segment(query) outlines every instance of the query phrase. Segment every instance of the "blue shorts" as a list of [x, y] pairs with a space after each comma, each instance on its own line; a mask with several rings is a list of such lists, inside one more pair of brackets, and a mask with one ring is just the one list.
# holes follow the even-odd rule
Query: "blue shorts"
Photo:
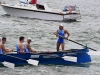
[[64, 43], [64, 41], [60, 42], [58, 41], [56, 42], [60, 44]]

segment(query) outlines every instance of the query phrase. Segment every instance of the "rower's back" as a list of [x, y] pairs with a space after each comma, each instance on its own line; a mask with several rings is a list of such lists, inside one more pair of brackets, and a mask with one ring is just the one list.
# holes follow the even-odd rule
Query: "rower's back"
[[4, 54], [4, 50], [2, 48], [2, 37], [0, 37], [0, 54]]
[[24, 41], [24, 37], [22, 36], [20, 37], [19, 38], [19, 42], [16, 46], [17, 53], [23, 53], [24, 51], [24, 47], [23, 43]]

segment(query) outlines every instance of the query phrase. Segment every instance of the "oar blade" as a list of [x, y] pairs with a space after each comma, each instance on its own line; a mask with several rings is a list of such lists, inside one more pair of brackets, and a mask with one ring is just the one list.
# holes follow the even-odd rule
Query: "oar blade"
[[61, 58], [65, 59], [64, 60], [73, 62], [77, 62], [77, 57], [69, 56], [65, 56]]
[[14, 69], [15, 65], [15, 64], [8, 62], [5, 61], [1, 63], [3, 64], [3, 65], [9, 68], [10, 68]]
[[28, 62], [28, 63], [35, 66], [38, 66], [39, 61], [31, 59], [30, 59], [26, 61]]
[[91, 51], [89, 51], [88, 54], [91, 55], [100, 55], [100, 51], [95, 51], [97, 52]]

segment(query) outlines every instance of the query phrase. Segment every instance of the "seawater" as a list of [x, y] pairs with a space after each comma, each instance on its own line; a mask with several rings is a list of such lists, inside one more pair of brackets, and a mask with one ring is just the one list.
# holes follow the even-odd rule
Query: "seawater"
[[[98, 0], [38, 0], [38, 3], [42, 3], [42, 4], [46, 3], [52, 8], [57, 8], [62, 9], [67, 5], [75, 5], [79, 7], [81, 15], [81, 19], [80, 19], [75, 22], [70, 22], [48, 21], [35, 19], [23, 18], [12, 16], [8, 16], [0, 6], [0, 36], [3, 37], [3, 36], [7, 37], [7, 40], [6, 47], [13, 48], [11, 49], [15, 50], [15, 46], [18, 42], [18, 38], [21, 36], [24, 36], [26, 41], [27, 37], [31, 37], [35, 40], [31, 43], [31, 45], [34, 50], [41, 51], [45, 51], [49, 50], [52, 51], [56, 51], [56, 43], [57, 37], [52, 33], [55, 32], [58, 28], [58, 27], [61, 22], [64, 26], [64, 29], [66, 29], [70, 32], [70, 36], [69, 38], [73, 40], [81, 43], [90, 47], [99, 51], [100, 51], [100, 20], [100, 10], [99, 12], [100, 6], [100, 1]], [[100, 56], [94, 56], [94, 55], [90, 57], [92, 57], [92, 61], [91, 63], [87, 63], [83, 65], [66, 65], [68, 66], [62, 65], [40, 65], [36, 67], [34, 66], [26, 65], [18, 67], [15, 67], [15, 69], [11, 69], [4, 67], [0, 67], [0, 75], [63, 75], [100, 75]], [[65, 49], [81, 48], [82, 47], [72, 42], [66, 40], [65, 43], [66, 44]], [[0, 0], [12, 4], [17, 3], [17, 0]]]

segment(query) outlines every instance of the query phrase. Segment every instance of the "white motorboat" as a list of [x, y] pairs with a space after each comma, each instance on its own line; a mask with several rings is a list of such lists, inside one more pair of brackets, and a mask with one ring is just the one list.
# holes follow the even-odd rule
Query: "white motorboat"
[[[1, 3], [1, 5], [5, 12], [10, 15], [22, 17], [34, 18], [38, 19], [51, 20], [59, 20], [57, 21], [62, 20], [60, 21], [65, 20], [75, 20], [80, 18], [80, 12], [78, 7], [76, 6], [65, 6], [63, 10], [57, 9], [49, 8], [47, 4], [36, 4], [38, 3], [34, 4], [30, 2], [30, 3], [27, 1], [21, 1], [21, 0], [16, 4], [11, 4]], [[34, 1], [36, 2], [36, 0], [31, 0]]]

